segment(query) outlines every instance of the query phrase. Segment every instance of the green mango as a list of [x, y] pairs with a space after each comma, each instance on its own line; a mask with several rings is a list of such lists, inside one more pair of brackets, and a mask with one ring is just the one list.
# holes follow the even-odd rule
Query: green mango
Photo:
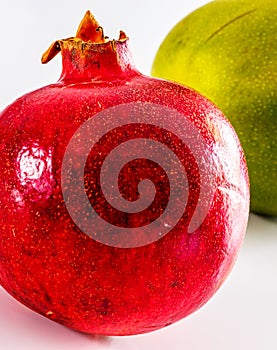
[[158, 77], [176, 81], [193, 88], [205, 95], [217, 105], [231, 122], [237, 133], [244, 149], [249, 171], [251, 190], [251, 210], [261, 214], [277, 216], [277, 0], [215, 0], [199, 8], [180, 21], [170, 32], [162, 43], [153, 62], [152, 75]]

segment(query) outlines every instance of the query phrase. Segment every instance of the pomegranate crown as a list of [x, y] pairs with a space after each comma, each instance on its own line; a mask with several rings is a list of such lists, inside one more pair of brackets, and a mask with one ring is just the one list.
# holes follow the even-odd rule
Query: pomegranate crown
[[[41, 61], [43, 64], [47, 63], [57, 55], [61, 51], [61, 47], [63, 42], [67, 42], [69, 40], [82, 41], [88, 44], [101, 44], [112, 41], [108, 37], [104, 35], [103, 29], [89, 10], [85, 14], [77, 30], [75, 37], [71, 37], [66, 39], [57, 40], [51, 44], [47, 50], [42, 56]], [[119, 41], [124, 41], [128, 39], [127, 35], [121, 30], [119, 36]]]

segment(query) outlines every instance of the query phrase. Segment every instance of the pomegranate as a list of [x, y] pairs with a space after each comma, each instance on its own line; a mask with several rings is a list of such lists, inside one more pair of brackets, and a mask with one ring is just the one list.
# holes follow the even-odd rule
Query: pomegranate
[[6, 108], [0, 115], [0, 228], [0, 283], [13, 297], [38, 313], [75, 330], [92, 334], [113, 335], [128, 335], [149, 332], [171, 324], [190, 314], [207, 302], [220, 286], [233, 266], [244, 236], [248, 219], [249, 193], [247, 170], [241, 146], [233, 129], [217, 107], [195, 91], [177, 84], [144, 76], [135, 69], [128, 47], [128, 39], [122, 31], [118, 40], [109, 40], [90, 12], [86, 12], [75, 37], [54, 42], [42, 57], [43, 64], [52, 59], [60, 51], [62, 55], [63, 69], [58, 82], [25, 95]]

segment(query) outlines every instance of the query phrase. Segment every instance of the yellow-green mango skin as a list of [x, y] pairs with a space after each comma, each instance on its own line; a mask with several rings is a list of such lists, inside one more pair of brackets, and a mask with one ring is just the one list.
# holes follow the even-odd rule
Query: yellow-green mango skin
[[257, 213], [276, 216], [277, 212], [277, 0], [218, 0], [210, 3], [193, 12], [176, 25], [161, 44], [154, 61], [152, 71], [153, 76], [159, 77], [175, 81], [191, 87], [205, 95], [217, 105], [231, 122], [235, 129], [243, 146], [249, 170], [251, 193], [251, 210]]

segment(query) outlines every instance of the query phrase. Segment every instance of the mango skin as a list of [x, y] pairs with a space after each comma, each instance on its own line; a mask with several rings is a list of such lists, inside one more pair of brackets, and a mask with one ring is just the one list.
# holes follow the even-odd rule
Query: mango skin
[[276, 216], [277, 212], [277, 83], [277, 4], [276, 0], [216, 0], [198, 9], [179, 22], [170, 32], [161, 45], [153, 62], [152, 75], [182, 83], [199, 91], [213, 101], [224, 113], [231, 122], [239, 137], [245, 152], [249, 171], [251, 190], [251, 210], [257, 213]]

